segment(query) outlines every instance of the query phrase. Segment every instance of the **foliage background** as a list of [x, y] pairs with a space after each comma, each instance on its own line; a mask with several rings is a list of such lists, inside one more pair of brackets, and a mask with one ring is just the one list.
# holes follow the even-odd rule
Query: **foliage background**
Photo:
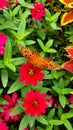
[[[34, 3], [35, 1], [30, 0], [19, 0], [19, 4], [15, 6], [16, 5], [12, 5], [8, 7], [4, 10], [0, 10], [0, 32], [1, 32], [7, 35], [8, 39], [8, 40], [5, 46], [5, 52], [4, 56], [0, 56], [0, 95], [1, 99], [0, 100], [0, 104], [2, 104], [4, 94], [6, 94], [10, 95], [14, 92], [16, 91], [20, 97], [24, 98], [27, 92], [32, 89], [35, 90], [39, 89], [40, 91], [41, 92], [49, 94], [52, 94], [56, 100], [56, 102], [58, 101], [60, 106], [56, 107], [50, 105], [45, 115], [38, 117], [32, 118], [34, 117], [27, 116], [23, 113], [23, 114], [19, 121], [9, 124], [8, 122], [9, 130], [13, 129], [16, 130], [24, 130], [22, 129], [29, 126], [29, 129], [32, 130], [37, 127], [37, 130], [62, 130], [60, 129], [67, 130], [73, 130], [73, 123], [72, 125], [73, 117], [73, 104], [69, 104], [68, 102], [68, 98], [71, 93], [73, 93], [73, 87], [72, 89], [73, 83], [73, 74], [63, 69], [58, 71], [54, 70], [46, 71], [48, 70], [42, 70], [45, 74], [44, 80], [42, 82], [38, 82], [38, 84], [35, 88], [34, 86], [29, 87], [31, 86], [26, 87], [23, 83], [19, 82], [19, 69], [21, 65], [21, 64], [26, 62], [26, 58], [21, 55], [18, 48], [18, 43], [24, 45], [33, 50], [36, 50], [40, 55], [44, 57], [48, 57], [55, 61], [59, 64], [61, 65], [68, 60], [67, 53], [66, 53], [64, 48], [71, 43], [72, 43], [73, 39], [73, 28], [72, 23], [61, 27], [60, 23], [63, 12], [64, 14], [64, 9], [62, 12], [63, 6], [63, 4], [58, 0], [51, 1], [47, 0], [36, 0], [36, 1], [37, 2], [41, 2], [44, 4], [46, 11], [46, 15], [44, 16], [42, 21], [37, 21], [33, 20], [30, 14], [30, 8], [32, 8], [32, 3]], [[13, 109], [12, 114], [16, 115], [16, 114], [24, 111], [20, 108], [20, 103]]]

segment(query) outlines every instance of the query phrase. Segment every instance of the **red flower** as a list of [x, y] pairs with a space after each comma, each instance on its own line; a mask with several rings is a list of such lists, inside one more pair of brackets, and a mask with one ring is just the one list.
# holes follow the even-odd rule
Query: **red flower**
[[73, 94], [70, 94], [68, 100], [69, 104], [73, 104]]
[[37, 21], [39, 20], [42, 21], [42, 17], [45, 16], [46, 11], [45, 10], [44, 5], [40, 2], [41, 3], [35, 2], [37, 3], [33, 5], [35, 6], [31, 9], [31, 14], [33, 19]]
[[24, 104], [23, 102], [22, 106], [25, 110], [25, 114], [30, 114], [32, 116], [36, 116], [34, 115], [42, 116], [40, 115], [46, 112], [46, 108], [48, 108], [48, 105], [45, 103], [47, 102], [46, 95], [42, 93], [42, 95], [38, 89], [35, 93], [32, 89], [31, 91], [26, 93], [26, 98], [24, 100]]
[[20, 74], [19, 72], [20, 78], [20, 82], [25, 82], [25, 85], [29, 86], [27, 85], [32, 84], [34, 86], [38, 85], [37, 84], [37, 79], [38, 81], [42, 81], [42, 80], [44, 76], [44, 73], [41, 72], [41, 69], [38, 68], [33, 66], [32, 64], [28, 63], [24, 64], [23, 63], [21, 67], [20, 68]]
[[0, 122], [0, 130], [8, 130], [8, 126], [6, 126], [6, 123], [2, 122]]
[[1, 113], [0, 114], [1, 118], [2, 118], [6, 121], [12, 120], [15, 121], [19, 119], [20, 115], [21, 114], [13, 116], [12, 117], [11, 113], [13, 109], [16, 105], [18, 100], [21, 100], [19, 99], [21, 98], [17, 99], [17, 95], [18, 96], [16, 92], [15, 91], [12, 95], [12, 97], [8, 96], [10, 95], [5, 94], [4, 98], [8, 103], [9, 104], [1, 105], [1, 108], [5, 111]]
[[6, 0], [0, 0], [0, 9], [5, 9], [6, 6], [9, 6], [9, 2]]

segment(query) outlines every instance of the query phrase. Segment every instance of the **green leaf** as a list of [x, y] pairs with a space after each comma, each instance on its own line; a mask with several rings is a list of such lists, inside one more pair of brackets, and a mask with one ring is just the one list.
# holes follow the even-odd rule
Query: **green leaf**
[[49, 39], [51, 40], [48, 40], [48, 43], [47, 41], [45, 47], [50, 48], [51, 47], [53, 43], [53, 39]]
[[35, 44], [35, 41], [31, 40], [25, 40], [25, 45], [30, 45]]
[[61, 30], [61, 28], [57, 26], [58, 25], [54, 22], [51, 22], [50, 25], [52, 28], [52, 29], [57, 30]]
[[72, 108], [73, 108], [73, 104], [70, 104], [69, 107]]
[[8, 102], [2, 98], [0, 96], [0, 104], [3, 105], [8, 104]]
[[38, 42], [42, 50], [44, 50], [44, 43], [39, 39], [37, 39]]
[[64, 108], [67, 103], [67, 100], [65, 96], [63, 95], [59, 95], [59, 100], [62, 107]]
[[12, 63], [7, 63], [6, 66], [14, 72], [16, 72], [16, 68], [14, 64]]
[[48, 125], [46, 128], [46, 130], [53, 130], [53, 125]]
[[0, 112], [4, 112], [2, 108], [0, 106]]
[[30, 13], [30, 11], [28, 10], [26, 10], [23, 15], [23, 16], [19, 25], [18, 32], [17, 32], [19, 36], [23, 36], [25, 31], [26, 25], [26, 20]]
[[17, 15], [20, 8], [20, 5], [19, 5], [17, 7], [16, 5], [16, 9], [15, 7], [12, 13], [12, 17], [13, 16]]
[[73, 112], [66, 112], [68, 113], [63, 113], [61, 116], [61, 120], [72, 118], [73, 118]]
[[17, 30], [17, 26], [13, 23], [11, 22], [13, 21], [9, 21], [5, 22], [4, 20], [4, 22], [1, 26], [0, 24], [0, 30], [9, 29]]
[[50, 119], [52, 119], [54, 117], [55, 113], [55, 108], [53, 108], [53, 110], [52, 108], [48, 114], [47, 118]]
[[20, 80], [18, 78], [10, 87], [7, 93], [9, 94], [14, 92], [22, 88], [23, 86], [24, 88], [24, 83], [18, 81]]
[[[13, 109], [11, 113], [12, 116], [19, 114], [25, 111], [20, 107], [19, 102]], [[22, 105], [22, 104], [21, 103], [21, 105]]]
[[58, 109], [58, 116], [60, 117], [62, 115], [63, 111], [61, 106], [59, 106]]
[[5, 44], [5, 48], [4, 59], [4, 63], [5, 65], [9, 63], [11, 59], [12, 55], [12, 48], [10, 40], [8, 38], [8, 42]]
[[33, 117], [29, 116], [29, 126], [32, 127], [34, 126], [35, 122], [35, 117]]
[[41, 36], [39, 37], [43, 40], [45, 40], [46, 34], [44, 30], [42, 28], [41, 30], [37, 30], [38, 36]]
[[1, 76], [2, 84], [4, 88], [7, 86], [8, 80], [8, 71], [4, 69], [2, 70], [1, 71]]
[[61, 78], [59, 81], [59, 86], [60, 88], [64, 88], [64, 80]]
[[24, 116], [21, 121], [19, 126], [19, 130], [22, 130], [27, 127], [29, 120], [29, 115], [24, 115]]
[[68, 129], [66, 130], [73, 130], [71, 123], [67, 120], [65, 118], [64, 122], [64, 126]]
[[62, 90], [57, 86], [53, 86], [55, 87], [51, 87], [59, 94], [62, 94]]
[[51, 48], [47, 49], [46, 53], [47, 52], [52, 53], [56, 53], [58, 51], [54, 50], [56, 49]]
[[19, 57], [11, 59], [14, 60], [11, 62], [15, 65], [21, 65], [21, 64], [26, 62], [26, 59], [23, 57]]
[[49, 123], [52, 125], [58, 125], [56, 126], [61, 125], [64, 123], [60, 120], [54, 119], [50, 119], [52, 120], [49, 120]]
[[36, 120], [41, 123], [45, 125], [48, 125], [48, 123], [46, 119], [42, 116], [38, 117], [39, 116], [36, 116]]
[[70, 94], [73, 90], [73, 89], [69, 88], [65, 88], [63, 89], [62, 90], [62, 94]]
[[2, 94], [3, 90], [4, 89], [0, 89], [0, 94]]
[[57, 21], [60, 14], [60, 12], [55, 13], [53, 16], [50, 17], [49, 21], [52, 22], [56, 22]]
[[0, 60], [0, 68], [4, 68], [5, 67], [4, 64], [3, 60]]
[[25, 0], [19, 0], [19, 2], [21, 5], [21, 6], [29, 8], [33, 8], [33, 5], [24, 1]]

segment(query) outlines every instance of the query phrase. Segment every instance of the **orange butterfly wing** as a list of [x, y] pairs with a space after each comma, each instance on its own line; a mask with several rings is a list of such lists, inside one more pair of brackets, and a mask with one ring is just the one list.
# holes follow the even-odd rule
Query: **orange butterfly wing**
[[19, 44], [18, 47], [19, 45], [19, 49], [21, 53], [25, 58], [26, 56], [27, 61], [34, 65], [35, 66], [39, 68], [44, 69], [50, 70], [54, 69], [59, 70], [57, 69], [62, 69], [62, 67], [53, 61], [47, 58], [42, 58], [37, 52], [30, 50], [30, 49]]

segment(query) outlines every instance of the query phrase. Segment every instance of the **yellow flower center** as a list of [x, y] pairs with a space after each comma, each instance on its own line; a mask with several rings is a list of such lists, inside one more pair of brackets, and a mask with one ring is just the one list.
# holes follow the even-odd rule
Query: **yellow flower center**
[[34, 74], [34, 70], [32, 68], [31, 70], [30, 68], [29, 73], [30, 76]]

